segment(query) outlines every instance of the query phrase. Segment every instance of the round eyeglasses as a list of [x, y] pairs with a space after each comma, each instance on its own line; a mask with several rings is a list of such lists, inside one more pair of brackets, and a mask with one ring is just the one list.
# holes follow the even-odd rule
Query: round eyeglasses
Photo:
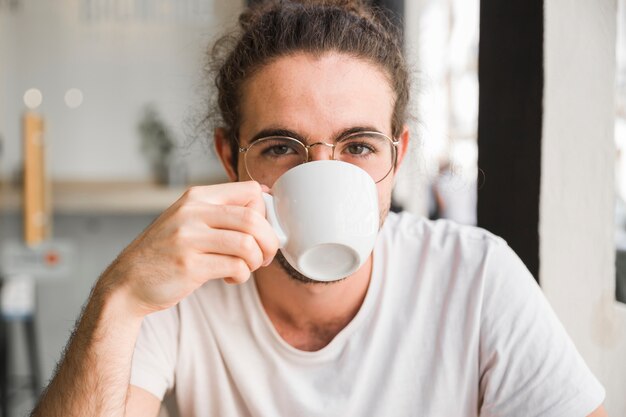
[[316, 146], [323, 146], [331, 149], [331, 159], [338, 160], [356, 165], [366, 171], [376, 183], [385, 179], [394, 168], [397, 160], [397, 146], [399, 142], [394, 140], [382, 133], [373, 131], [360, 131], [341, 137], [334, 143], [318, 142], [307, 145], [294, 138], [283, 136], [271, 136], [258, 139], [245, 148], [239, 148], [239, 153], [244, 153], [244, 161], [247, 172], [251, 179], [271, 187], [276, 180], [286, 171], [310, 160], [310, 150]]

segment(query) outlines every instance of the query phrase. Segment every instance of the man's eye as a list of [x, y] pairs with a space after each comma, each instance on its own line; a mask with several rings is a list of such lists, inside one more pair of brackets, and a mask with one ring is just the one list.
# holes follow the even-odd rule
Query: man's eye
[[373, 147], [365, 143], [351, 143], [345, 148], [348, 153], [352, 155], [366, 155], [374, 152], [375, 151]]
[[278, 156], [287, 155], [295, 153], [295, 151], [290, 147], [286, 145], [275, 145], [266, 149], [263, 153], [272, 156]]

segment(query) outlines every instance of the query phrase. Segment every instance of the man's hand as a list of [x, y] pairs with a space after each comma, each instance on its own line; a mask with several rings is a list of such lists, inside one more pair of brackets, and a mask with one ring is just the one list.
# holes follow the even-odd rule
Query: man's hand
[[243, 283], [250, 277], [251, 272], [271, 262], [279, 246], [277, 237], [266, 219], [261, 187], [258, 183], [249, 181], [191, 188], [121, 253], [103, 275], [99, 285], [115, 290], [122, 289], [129, 298], [130, 304], [136, 306], [139, 316], [170, 307], [188, 295], [208, 280], [224, 278], [231, 283]]
[[[55, 375], [31, 416], [37, 417], [98, 416], [123, 417], [127, 406], [132, 355], [143, 317], [149, 313], [173, 306], [208, 280], [223, 278], [232, 283], [241, 283], [249, 278], [251, 272], [272, 260], [278, 248], [278, 239], [266, 219], [261, 187], [256, 181], [191, 188], [125, 249], [104, 273], [96, 284]], [[159, 409], [157, 400], [135, 390], [135, 402], [130, 408], [142, 416]]]

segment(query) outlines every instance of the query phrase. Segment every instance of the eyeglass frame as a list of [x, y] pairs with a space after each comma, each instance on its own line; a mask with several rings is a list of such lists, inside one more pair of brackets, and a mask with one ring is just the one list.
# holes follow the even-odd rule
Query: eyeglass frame
[[[260, 142], [272, 139], [290, 139], [302, 145], [305, 150], [306, 161], [298, 165], [310, 162], [309, 149], [319, 145], [323, 145], [331, 148], [331, 159], [336, 160], [334, 157], [334, 152], [338, 142], [330, 143], [321, 141], [310, 144], [305, 144], [300, 140], [290, 136], [280, 135], [272, 135], [263, 137], [257, 139], [246, 147], [241, 147], [239, 141], [236, 137], [235, 139], [238, 145], [238, 153], [244, 153], [244, 165], [249, 176], [252, 177], [249, 171], [246, 156], [248, 151], [251, 147]], [[397, 147], [401, 140], [395, 140], [381, 132], [375, 131], [357, 131], [351, 133], [340, 139], [344, 139], [354, 135], [363, 134], [373, 134], [385, 137], [392, 144], [393, 154], [394, 152], [391, 168], [381, 179], [374, 182], [377, 184], [383, 181], [396, 167], [398, 154]]]

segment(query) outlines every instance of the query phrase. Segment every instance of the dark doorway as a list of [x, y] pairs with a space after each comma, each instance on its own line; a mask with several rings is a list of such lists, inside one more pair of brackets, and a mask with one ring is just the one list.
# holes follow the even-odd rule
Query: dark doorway
[[504, 238], [521, 258], [536, 279], [539, 271], [539, 202], [541, 167], [542, 101], [543, 93], [543, 0], [482, 0], [480, 9], [479, 76], [480, 93], [479, 100], [478, 145], [479, 149], [478, 165], [485, 175], [481, 177], [482, 186], [478, 192], [478, 225]]

